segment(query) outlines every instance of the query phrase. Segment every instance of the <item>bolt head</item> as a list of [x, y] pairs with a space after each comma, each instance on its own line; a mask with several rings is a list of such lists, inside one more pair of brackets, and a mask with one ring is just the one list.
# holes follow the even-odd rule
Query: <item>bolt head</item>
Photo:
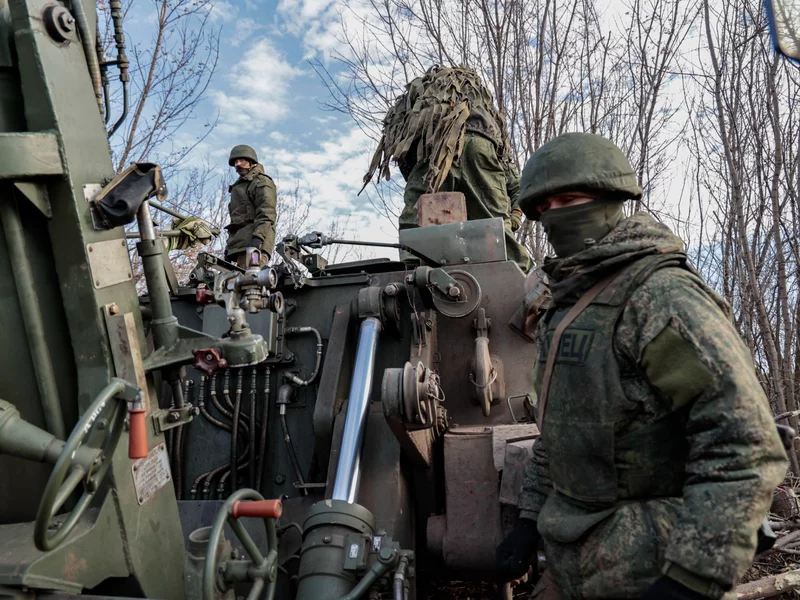
[[323, 539], [323, 543], [327, 544], [331, 543], [332, 539], [331, 536], [325, 536]]
[[453, 285], [448, 288], [448, 292], [449, 296], [454, 297], [454, 298], [459, 296], [461, 292], [458, 286]]
[[112, 315], [117, 315], [119, 312], [119, 307], [115, 304], [111, 304], [109, 307], [109, 314]]

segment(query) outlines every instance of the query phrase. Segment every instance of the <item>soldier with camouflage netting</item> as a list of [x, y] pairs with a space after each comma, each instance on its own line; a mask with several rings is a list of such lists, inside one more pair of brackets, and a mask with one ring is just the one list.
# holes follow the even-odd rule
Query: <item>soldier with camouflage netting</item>
[[406, 91], [388, 112], [383, 123], [383, 134], [364, 180], [365, 187], [377, 171], [388, 180], [390, 176], [389, 163], [395, 159], [405, 181], [404, 208], [399, 219], [399, 229], [418, 227], [418, 200], [421, 194], [439, 192], [461, 192], [465, 195], [468, 220], [503, 217], [508, 258], [519, 264], [524, 273], [531, 267], [529, 253], [512, 235], [520, 226], [522, 212], [516, 205], [519, 188], [519, 178], [511, 156], [511, 146], [503, 119], [494, 106], [491, 94], [474, 71], [466, 67], [448, 68], [433, 66], [421, 77], [416, 78], [407, 85]]
[[538, 402], [530, 408], [541, 431], [522, 487], [519, 523], [497, 549], [497, 570], [506, 581], [524, 574], [542, 538], [548, 566], [535, 594], [553, 598], [630, 598], [690, 600], [736, 596], [732, 590], [756, 554], [759, 526], [768, 511], [774, 488], [786, 474], [787, 458], [749, 352], [732, 324], [730, 308], [688, 264], [683, 242], [666, 227], [641, 211], [625, 219], [624, 200], [641, 198], [642, 191], [626, 157], [610, 140], [591, 134], [565, 134], [545, 144], [532, 155], [522, 172], [520, 206], [528, 217], [540, 221], [557, 256], [542, 265], [551, 283], [552, 302], [536, 328], [539, 356], [533, 370]]
[[229, 234], [225, 255], [227, 261], [234, 262], [245, 268], [245, 252], [249, 246], [261, 250], [261, 266], [266, 265], [274, 249], [275, 237], [277, 195], [274, 182], [264, 171], [253, 148], [246, 145], [237, 145], [231, 150], [228, 164], [235, 169], [240, 178], [229, 187], [230, 197], [229, 209], [230, 223], [226, 228]]

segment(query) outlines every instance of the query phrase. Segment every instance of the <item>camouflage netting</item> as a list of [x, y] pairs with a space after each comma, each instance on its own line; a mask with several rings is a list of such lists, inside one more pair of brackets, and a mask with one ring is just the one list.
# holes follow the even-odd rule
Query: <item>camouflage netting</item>
[[500, 161], [510, 162], [511, 146], [503, 118], [495, 107], [491, 93], [482, 83], [477, 73], [466, 67], [449, 68], [435, 65], [422, 76], [411, 81], [406, 87], [406, 91], [388, 112], [383, 122], [383, 134], [364, 180], [364, 188], [371, 181], [377, 170], [386, 180], [390, 179], [389, 162], [396, 160], [404, 177], [420, 161], [429, 160], [429, 167], [425, 181], [428, 193], [437, 192], [447, 176], [452, 164], [459, 159], [464, 146], [465, 133], [469, 131], [480, 134], [495, 143]]

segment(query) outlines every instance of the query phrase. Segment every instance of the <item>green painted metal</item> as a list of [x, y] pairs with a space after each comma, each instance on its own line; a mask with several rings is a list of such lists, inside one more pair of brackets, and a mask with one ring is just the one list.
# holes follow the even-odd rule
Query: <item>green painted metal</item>
[[0, 156], [4, 157], [0, 165], [0, 179], [12, 179], [63, 175], [64, 171], [59, 150], [58, 137], [53, 133], [4, 133], [0, 134]]
[[[95, 2], [87, 0], [69, 6], [80, 22], [84, 45], [79, 40], [62, 46], [49, 38], [41, 16], [48, 0], [0, 0], [0, 180], [4, 228], [0, 232], [0, 310], [3, 314], [5, 343], [0, 350], [0, 398], [14, 403], [25, 420], [41, 429], [60, 407], [66, 431], [70, 430], [117, 373], [104, 317], [106, 305], [132, 318], [132, 332], [143, 349], [147, 348], [135, 286], [132, 279], [97, 289], [86, 249], [101, 242], [126, 240], [122, 228], [107, 231], [95, 230], [86, 194], [111, 179], [114, 174], [106, 133], [96, 100], [83, 46], [93, 48], [96, 25]], [[65, 487], [53, 484], [47, 490], [44, 514], [56, 512], [60, 503], [68, 512], [64, 516], [75, 527], [59, 547], [43, 552], [35, 547], [31, 512], [38, 506], [50, 468], [9, 456], [0, 456], [0, 479], [15, 482], [14, 490], [0, 489], [0, 584], [75, 591], [94, 587], [110, 577], [125, 580], [144, 596], [178, 600], [182, 598], [183, 539], [173, 487], [167, 484], [141, 505], [137, 500], [127, 450], [127, 433], [120, 427], [112, 429], [121, 443], [109, 448], [101, 467], [108, 472], [103, 481], [88, 482], [94, 499], [72, 505], [65, 490], [78, 482], [78, 471], [62, 473], [63, 463], [52, 476], [57, 481], [63, 478]], [[38, 301], [41, 320], [21, 318]], [[157, 435], [148, 427], [149, 448], [163, 442], [163, 434]], [[157, 397], [153, 382], [146, 379], [147, 396], [155, 402]], [[43, 360], [40, 349], [49, 350], [52, 361]], [[20, 248], [27, 259], [29, 270], [18, 258]], [[52, 376], [41, 374], [52, 363]]]
[[[51, 550], [62, 544], [90, 504], [108, 471], [110, 463], [107, 457], [112, 455], [121, 435], [126, 409], [123, 403], [126, 395], [131, 400], [129, 386], [126, 382], [115, 378], [102, 391], [77, 423], [56, 462], [40, 503], [34, 528], [34, 541], [38, 549], [44, 551]], [[89, 433], [95, 430], [102, 430], [102, 440], [98, 443], [101, 452], [89, 471], [83, 466], [74, 464], [74, 457]], [[51, 523], [55, 515], [75, 489], [83, 480], [84, 492], [64, 522], [54, 528]]]
[[267, 551], [265, 557], [237, 518], [232, 517], [233, 506], [238, 502], [249, 500], [264, 500], [262, 495], [251, 489], [242, 489], [231, 495], [219, 509], [209, 534], [207, 551], [203, 576], [203, 600], [214, 600], [217, 596], [215, 591], [218, 571], [220, 564], [217, 559], [219, 545], [223, 536], [223, 530], [226, 523], [231, 527], [248, 554], [257, 573], [251, 578], [253, 585], [247, 600], [257, 600], [262, 597], [261, 592], [265, 589], [264, 600], [273, 600], [276, 591], [277, 563], [277, 552], [278, 542], [274, 519], [268, 518], [263, 519], [267, 534]]
[[65, 427], [59, 400], [59, 392], [45, 334], [45, 328], [38, 296], [34, 284], [34, 274], [27, 256], [23, 229], [15, 199], [11, 196], [0, 202], [0, 219], [4, 230], [18, 296], [27, 335], [28, 346], [30, 350], [47, 428], [52, 434], [59, 438], [65, 438]]

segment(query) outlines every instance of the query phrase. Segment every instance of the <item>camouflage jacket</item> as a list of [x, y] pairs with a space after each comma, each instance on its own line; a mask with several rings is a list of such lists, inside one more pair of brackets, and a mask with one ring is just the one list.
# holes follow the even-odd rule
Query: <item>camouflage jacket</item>
[[248, 173], [241, 177], [229, 188], [230, 194], [229, 212], [230, 216], [230, 223], [226, 228], [229, 233], [225, 255], [229, 257], [245, 250], [254, 236], [262, 239], [262, 249], [270, 254], [273, 252], [275, 240], [276, 209], [277, 199], [276, 188], [272, 179], [265, 174], [261, 164], [256, 164]]
[[390, 179], [389, 162], [395, 159], [404, 175], [419, 162], [428, 160], [429, 166], [425, 181], [428, 193], [438, 191], [448, 174], [451, 166], [461, 156], [466, 131], [481, 135], [492, 141], [502, 163], [511, 164], [511, 146], [503, 118], [494, 106], [491, 93], [481, 82], [476, 72], [466, 67], [444, 68], [437, 65], [430, 68], [424, 75], [413, 80], [406, 86], [406, 91], [388, 112], [383, 121], [383, 134], [364, 180], [364, 187], [370, 182], [376, 171], [386, 179]]
[[[542, 427], [543, 433], [534, 446], [534, 458], [527, 470], [520, 501], [521, 517], [537, 520], [557, 579], [568, 596], [635, 598], [662, 572], [709, 597], [719, 597], [738, 581], [754, 557], [757, 530], [769, 507], [773, 489], [785, 475], [786, 458], [749, 353], [732, 324], [728, 305], [692, 271], [667, 265], [630, 282], [628, 293], [606, 331], [593, 331], [579, 316], [565, 331], [558, 348]], [[649, 216], [639, 213], [623, 221], [598, 243], [570, 257], [548, 261], [543, 268], [551, 280], [553, 300], [535, 335], [541, 351], [534, 373], [535, 389], [540, 390], [548, 341], [558, 320], [589, 288], [612, 273], [633, 272], [638, 265], [663, 260], [658, 257], [685, 257], [682, 241]], [[589, 306], [598, 314], [614, 308], [613, 285]], [[580, 370], [581, 356], [589, 366], [595, 348], [606, 348], [604, 367]], [[582, 419], [576, 404], [605, 418], [601, 423]], [[581, 386], [593, 377], [594, 387]]]

